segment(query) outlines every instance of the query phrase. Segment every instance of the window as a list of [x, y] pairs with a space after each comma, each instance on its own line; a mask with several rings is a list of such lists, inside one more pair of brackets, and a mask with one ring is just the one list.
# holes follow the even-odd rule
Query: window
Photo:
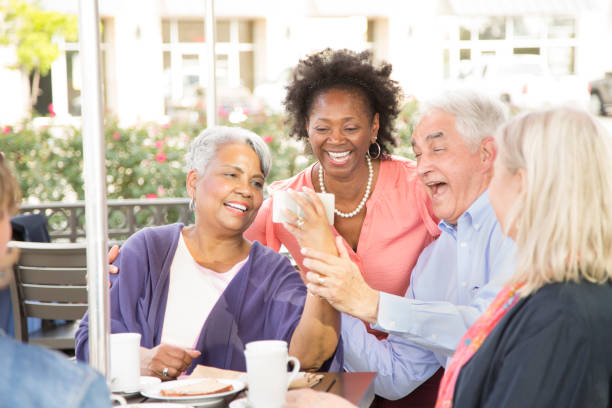
[[553, 75], [569, 75], [575, 73], [575, 47], [552, 47], [547, 49], [547, 59], [550, 70]]
[[[200, 20], [188, 20], [166, 19], [162, 21], [162, 43], [165, 97], [165, 110], [168, 115], [179, 109], [197, 109], [203, 107], [207, 83], [206, 42], [204, 22]], [[254, 87], [254, 20], [231, 19], [231, 20], [216, 20], [216, 81], [219, 103], [224, 105], [251, 93]]]
[[489, 61], [498, 57], [503, 58], [519, 55], [539, 56], [545, 70], [552, 75], [575, 75], [575, 59], [576, 51], [580, 45], [576, 35], [577, 23], [576, 17], [560, 15], [556, 16], [529, 14], [525, 15], [487, 17], [459, 16], [450, 24], [444, 24], [448, 34], [443, 42], [443, 48], [449, 50], [444, 52], [443, 67], [442, 71], [445, 78], [461, 79], [482, 71]]
[[506, 21], [505, 17], [492, 17], [482, 21], [479, 29], [478, 40], [501, 40], [506, 38]]
[[[54, 108], [56, 112], [65, 112], [73, 116], [81, 116], [81, 66], [79, 48], [79, 42], [73, 42], [71, 43], [63, 43], [62, 46], [65, 56], [65, 61], [58, 65], [63, 72], [53, 76], [54, 80], [65, 82], [65, 89], [53, 88], [59, 90], [61, 95], [54, 95]], [[104, 18], [101, 21], [100, 49], [101, 47], [101, 72], [103, 84], [104, 109], [108, 109], [109, 91], [107, 84], [107, 72], [109, 69], [106, 54], [109, 38], [109, 28], [112, 24], [110, 19]], [[65, 105], [67, 101], [67, 106], [59, 106], [58, 101]], [[62, 77], [60, 81], [60, 74]]]
[[549, 20], [548, 29], [548, 38], [575, 38], [575, 19], [570, 17], [554, 17]]
[[542, 38], [544, 25], [540, 17], [534, 17], [521, 16], [512, 18], [513, 30], [513, 34], [515, 38], [534, 39], [538, 39]]
[[516, 55], [540, 55], [540, 48], [538, 47], [531, 47], [527, 48], [514, 48], [513, 50], [513, 54]]

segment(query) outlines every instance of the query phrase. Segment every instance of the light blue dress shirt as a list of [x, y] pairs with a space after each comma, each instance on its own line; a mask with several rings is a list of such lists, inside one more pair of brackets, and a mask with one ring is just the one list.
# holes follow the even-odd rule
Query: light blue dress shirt
[[375, 393], [389, 399], [400, 399], [411, 392], [443, 366], [452, 356], [461, 338], [495, 297], [513, 271], [515, 263], [515, 246], [511, 239], [503, 235], [485, 191], [459, 219], [456, 226], [442, 221], [439, 225], [442, 232], [439, 238], [423, 250], [412, 272], [410, 285], [405, 296], [401, 297], [381, 292], [379, 301], [378, 322], [375, 328], [391, 333], [386, 340], [380, 341], [366, 331], [364, 324], [359, 320], [347, 315], [342, 314], [342, 334], [344, 349], [344, 366], [347, 371], [378, 371], [375, 381]]

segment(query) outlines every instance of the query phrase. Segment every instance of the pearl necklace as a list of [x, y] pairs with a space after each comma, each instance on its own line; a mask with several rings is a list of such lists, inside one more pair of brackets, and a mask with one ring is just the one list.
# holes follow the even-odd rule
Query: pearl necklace
[[[354, 216], [361, 211], [365, 204], [370, 194], [372, 181], [373, 177], [373, 170], [370, 157], [366, 154], [366, 159], [369, 171], [369, 175], [365, 193], [362, 199], [356, 209], [349, 213], [344, 213], [335, 208], [334, 209], [335, 214], [341, 217], [346, 218], [350, 218]], [[319, 178], [320, 188], [322, 193], [326, 193], [323, 178], [323, 169], [321, 163], [319, 163]]]

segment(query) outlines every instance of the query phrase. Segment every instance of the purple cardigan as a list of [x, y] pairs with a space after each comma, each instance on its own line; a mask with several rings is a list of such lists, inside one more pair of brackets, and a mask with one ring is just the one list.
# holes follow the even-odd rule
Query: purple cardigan
[[[243, 351], [246, 343], [257, 340], [271, 339], [284, 340], [289, 343], [302, 314], [306, 295], [306, 289], [299, 275], [285, 257], [255, 241], [251, 248], [248, 260], [229, 284], [211, 311], [201, 330], [196, 348], [202, 352], [201, 356], [194, 360], [188, 372], [192, 371], [197, 363], [220, 368], [245, 371], [246, 367]], [[130, 332], [141, 333], [141, 346], [151, 348], [160, 343], [168, 293], [170, 267], [174, 258], [183, 224], [174, 224], [165, 226], [143, 229], [131, 236], [122, 247], [115, 264], [119, 266], [121, 273], [111, 276], [110, 306], [111, 310], [111, 333]], [[78, 360], [88, 361], [88, 314], [86, 313], [76, 333], [76, 355]], [[342, 368], [341, 339], [335, 354], [321, 369], [339, 372]]]

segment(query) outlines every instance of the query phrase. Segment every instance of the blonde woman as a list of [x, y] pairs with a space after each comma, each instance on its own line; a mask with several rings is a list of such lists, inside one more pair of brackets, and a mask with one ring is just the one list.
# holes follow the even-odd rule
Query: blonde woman
[[464, 336], [442, 381], [436, 407], [609, 407], [611, 403], [612, 371], [612, 141], [597, 121], [587, 113], [566, 107], [523, 115], [514, 119], [498, 131], [499, 156], [495, 164], [495, 174], [489, 190], [491, 202], [504, 232], [516, 241], [519, 256], [514, 275], [489, 308]]

